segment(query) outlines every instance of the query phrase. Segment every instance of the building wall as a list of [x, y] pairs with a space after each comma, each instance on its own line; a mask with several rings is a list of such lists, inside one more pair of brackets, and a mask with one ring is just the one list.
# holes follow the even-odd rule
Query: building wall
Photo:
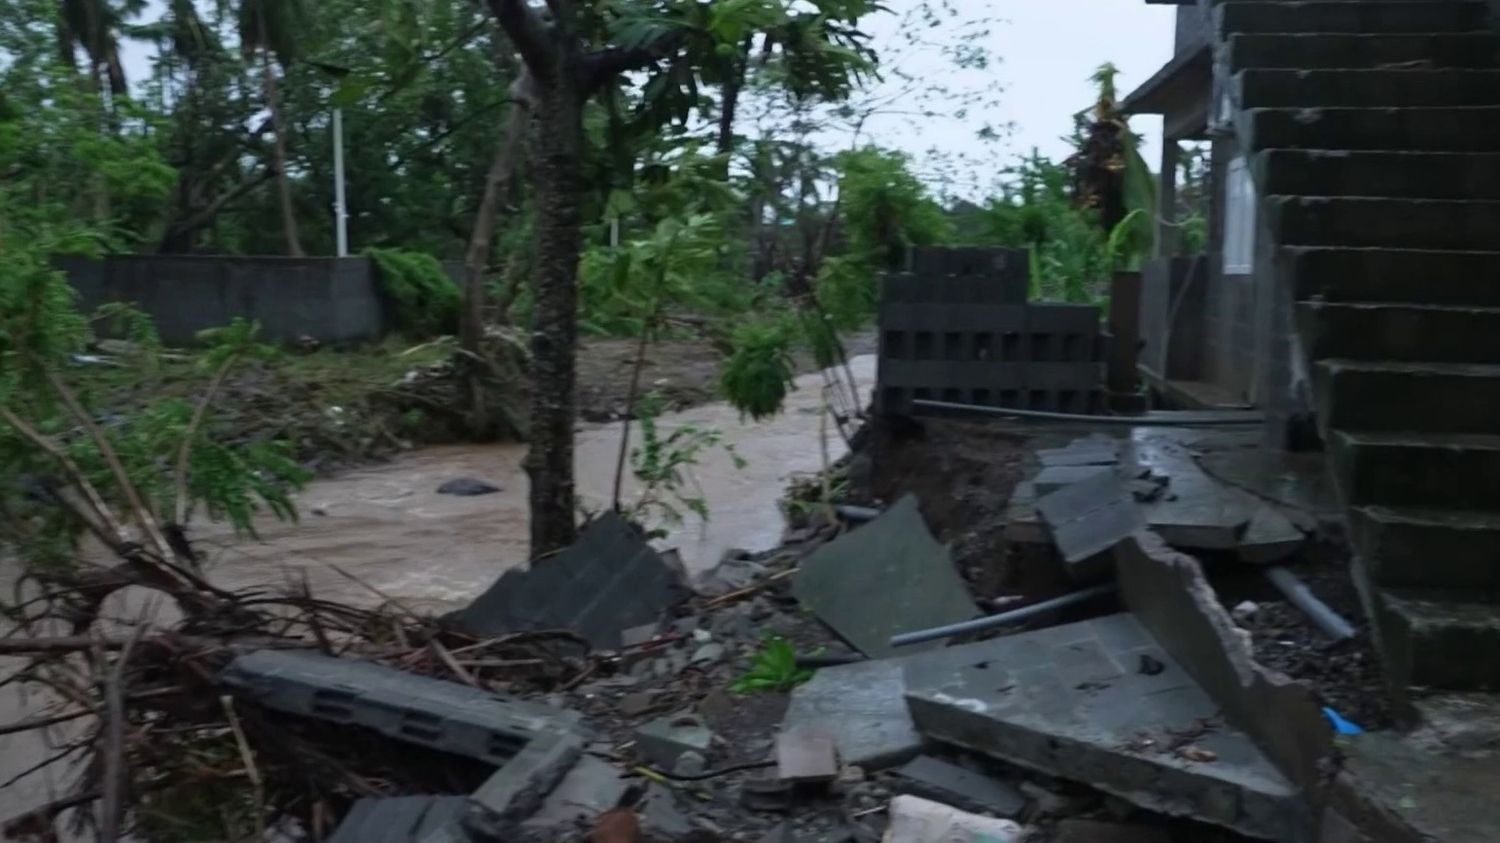
[[117, 255], [98, 260], [69, 257], [54, 260], [77, 292], [80, 306], [87, 312], [109, 302], [131, 302], [153, 318], [164, 343], [191, 344], [200, 330], [226, 325], [237, 317], [259, 321], [263, 338], [290, 341], [306, 336], [324, 342], [347, 342], [379, 337], [387, 325], [371, 262], [364, 258], [308, 258]]
[[1212, 31], [1210, 17], [1207, 7], [1199, 4], [1190, 4], [1177, 6], [1174, 55], [1190, 51], [1208, 43]]

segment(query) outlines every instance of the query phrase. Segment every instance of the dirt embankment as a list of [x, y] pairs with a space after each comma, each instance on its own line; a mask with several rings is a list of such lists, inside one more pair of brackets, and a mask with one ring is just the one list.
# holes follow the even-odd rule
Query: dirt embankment
[[[450, 342], [416, 343], [395, 339], [353, 349], [290, 350], [274, 362], [250, 362], [235, 368], [221, 387], [211, 421], [217, 437], [226, 440], [283, 440], [291, 443], [299, 460], [322, 475], [378, 459], [412, 447], [468, 441]], [[641, 392], [655, 391], [665, 412], [720, 400], [719, 372], [724, 352], [705, 339], [670, 339], [648, 344], [641, 379]], [[126, 416], [162, 396], [195, 400], [209, 380], [194, 355], [171, 352], [163, 361], [158, 375], [147, 379], [127, 365], [95, 364], [78, 369], [81, 381], [107, 415]], [[579, 419], [590, 422], [612, 421], [624, 417], [638, 344], [634, 338], [589, 338], [581, 342], [577, 358]], [[512, 394], [497, 396], [503, 413], [525, 414], [525, 384], [501, 387]], [[873, 349], [873, 334], [851, 336], [846, 346], [851, 357]], [[799, 373], [814, 370], [814, 363], [801, 354], [796, 360]]]

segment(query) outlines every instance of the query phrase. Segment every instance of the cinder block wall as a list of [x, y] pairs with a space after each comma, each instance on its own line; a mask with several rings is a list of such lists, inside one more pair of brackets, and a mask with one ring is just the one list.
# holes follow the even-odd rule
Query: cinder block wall
[[1099, 308], [1090, 305], [1028, 304], [1027, 254], [1024, 250], [973, 248], [941, 249], [916, 249], [909, 271], [883, 277], [879, 315], [880, 340], [877, 407], [882, 412], [909, 413], [911, 400], [935, 400], [967, 404], [1077, 413], [1097, 412], [1103, 408], [1103, 349]]
[[98, 260], [70, 257], [55, 258], [54, 265], [65, 272], [85, 312], [109, 302], [131, 302], [153, 318], [164, 343], [191, 344], [200, 330], [225, 325], [238, 317], [259, 321], [263, 337], [273, 340], [295, 340], [306, 336], [330, 344], [380, 337], [387, 324], [371, 262], [364, 258], [297, 258], [217, 256], [153, 256], [117, 255]]

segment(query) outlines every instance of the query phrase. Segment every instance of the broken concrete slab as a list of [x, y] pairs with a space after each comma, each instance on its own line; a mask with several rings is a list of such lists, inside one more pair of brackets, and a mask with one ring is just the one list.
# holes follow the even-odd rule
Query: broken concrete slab
[[1018, 817], [1026, 808], [1027, 798], [1016, 788], [1005, 782], [933, 756], [922, 755], [895, 771], [897, 790], [944, 803], [966, 811], [1008, 818]]
[[[547, 838], [556, 840], [573, 839], [602, 813], [617, 806], [631, 783], [620, 770], [599, 758], [584, 756], [550, 792], [538, 810], [520, 825], [523, 830], [529, 832], [551, 832]], [[654, 839], [675, 840], [692, 829], [676, 806], [670, 789], [652, 783], [636, 805], [642, 828]]]
[[220, 681], [243, 698], [272, 709], [311, 718], [370, 729], [394, 739], [499, 765], [513, 760], [534, 740], [565, 735], [581, 738], [581, 716], [576, 712], [504, 697], [465, 685], [413, 674], [372, 662], [293, 650], [261, 650], [238, 656], [220, 672]]
[[909, 795], [902, 795], [892, 799], [889, 806], [890, 823], [883, 839], [884, 843], [949, 843], [953, 841], [974, 841], [978, 843], [1020, 843], [1024, 835], [1024, 829], [1013, 821], [978, 816], [951, 806]]
[[954, 623], [977, 616], [976, 607], [945, 546], [937, 542], [924, 523], [915, 496], [908, 495], [873, 521], [824, 545], [804, 560], [793, 579], [793, 592], [798, 600], [850, 644], [874, 659], [895, 653], [888, 640], [897, 633]]
[[529, 568], [508, 571], [467, 607], [446, 617], [456, 629], [479, 638], [540, 629], [570, 629], [582, 635], [594, 648], [616, 650], [623, 645], [622, 631], [658, 621], [667, 610], [691, 596], [684, 570], [649, 546], [639, 532], [616, 513], [608, 512], [586, 526], [575, 544], [555, 556], [537, 561]]
[[1121, 461], [1121, 443], [1117, 440], [1106, 437], [1090, 437], [1076, 440], [1063, 447], [1057, 448], [1040, 449], [1035, 452], [1038, 460], [1043, 467], [1104, 465], [1112, 465]]
[[1245, 530], [1236, 549], [1236, 554], [1241, 561], [1258, 565], [1272, 565], [1297, 553], [1306, 544], [1306, 535], [1277, 507], [1263, 503], [1254, 513]]
[[531, 811], [581, 754], [584, 741], [579, 713], [501, 697], [473, 687], [411, 674], [371, 662], [330, 657], [304, 651], [262, 650], [236, 657], [220, 674], [220, 681], [240, 696], [267, 708], [315, 719], [369, 729], [393, 739], [494, 764], [499, 769], [475, 792], [465, 825], [495, 835]]
[[1173, 547], [1206, 550], [1233, 550], [1237, 548], [1258, 503], [1244, 493], [1219, 483], [1196, 469], [1172, 473], [1169, 493], [1146, 505], [1146, 516], [1149, 526]]
[[[1286, 779], [1243, 732], [1215, 722], [1219, 707], [1130, 614], [1121, 614], [948, 649], [940, 659], [915, 660], [906, 665], [907, 701], [918, 729], [928, 736], [1043, 773], [1083, 782], [1145, 808], [1174, 816], [1187, 816], [1267, 840], [1305, 841], [1304, 807], [1298, 788]], [[1148, 655], [1162, 670], [1142, 671], [1142, 655]], [[1178, 753], [1185, 735], [1190, 735], [1194, 753]]]
[[714, 735], [701, 717], [694, 713], [687, 712], [653, 720], [635, 730], [637, 753], [642, 760], [661, 769], [672, 770], [684, 753], [695, 752], [706, 757], [712, 745]]
[[1493, 843], [1500, 825], [1494, 805], [1495, 795], [1500, 789], [1500, 766], [1493, 747], [1461, 749], [1436, 742], [1425, 728], [1409, 736], [1373, 732], [1339, 739], [1343, 765], [1330, 791], [1330, 810], [1342, 819], [1342, 823], [1325, 821], [1324, 828], [1341, 824], [1344, 837], [1324, 836], [1330, 843], [1399, 841], [1403, 843]]
[[1039, 497], [1043, 497], [1074, 484], [1105, 474], [1118, 476], [1117, 466], [1113, 463], [1100, 465], [1081, 465], [1045, 467], [1031, 480]]
[[1058, 823], [1052, 843], [1173, 843], [1173, 835], [1169, 829], [1139, 825], [1086, 819], [1068, 818]]
[[782, 781], [798, 784], [825, 783], [831, 782], [838, 777], [840, 771], [835, 741], [831, 736], [806, 729], [780, 732], [776, 737], [775, 750], [778, 778]]
[[[1308, 687], [1256, 663], [1247, 633], [1236, 626], [1194, 558], [1169, 548], [1160, 537], [1144, 531], [1116, 548], [1116, 569], [1123, 599], [1136, 618], [1216, 702], [1231, 725], [1249, 734], [1283, 774], [1310, 793], [1321, 787], [1323, 762], [1333, 751], [1333, 733], [1317, 699]], [[1305, 808], [1294, 817], [1303, 827], [1312, 825]]]
[[1038, 498], [1035, 504], [1036, 512], [1048, 529], [1072, 577], [1080, 582], [1108, 578], [1112, 565], [1112, 557], [1100, 555], [1146, 526], [1145, 517], [1126, 483], [1112, 471], [1101, 472]]
[[916, 731], [904, 699], [903, 665], [908, 658], [864, 662], [820, 669], [811, 680], [795, 689], [781, 727], [783, 731], [809, 731], [827, 735], [832, 738], [843, 762], [869, 771], [882, 769], [905, 762], [922, 751], [927, 741]]
[[560, 829], [585, 823], [591, 821], [601, 813], [615, 807], [629, 786], [629, 782], [616, 767], [594, 756], [584, 755], [550, 792], [536, 812], [521, 824], [526, 829]]
[[422, 843], [440, 831], [457, 829], [468, 804], [468, 797], [459, 796], [425, 796], [369, 797], [357, 800], [333, 834], [327, 838], [327, 843]]

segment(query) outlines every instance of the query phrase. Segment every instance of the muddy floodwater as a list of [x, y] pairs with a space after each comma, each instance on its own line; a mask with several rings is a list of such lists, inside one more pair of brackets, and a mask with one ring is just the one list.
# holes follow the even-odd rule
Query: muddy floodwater
[[[371, 601], [372, 592], [337, 573], [346, 570], [383, 593], [434, 610], [454, 608], [472, 598], [505, 569], [528, 558], [527, 483], [521, 464], [527, 446], [520, 444], [426, 448], [390, 461], [311, 484], [300, 497], [300, 524], [264, 523], [258, 542], [210, 528], [195, 537], [210, 557], [214, 582], [227, 587], [276, 583], [305, 572], [318, 596], [359, 603]], [[689, 481], [707, 504], [711, 518], [705, 523], [690, 515], [660, 545], [677, 548], [694, 574], [712, 567], [729, 548], [764, 549], [776, 544], [784, 524], [777, 503], [792, 477], [820, 469], [825, 451], [830, 460], [841, 458], [847, 449], [835, 426], [822, 420], [824, 378], [816, 373], [800, 378], [781, 415], [759, 423], [745, 421], [727, 404], [715, 403], [660, 417], [661, 436], [682, 425], [719, 430], [745, 464], [740, 469], [722, 448], [703, 451]], [[576, 440], [577, 489], [584, 507], [596, 511], [610, 506], [621, 432], [621, 423], [580, 426]], [[470, 498], [436, 494], [441, 483], [463, 476], [501, 487], [499, 492]], [[851, 365], [866, 398], [874, 371], [874, 359], [860, 356]], [[627, 505], [638, 496], [633, 484], [627, 484], [622, 497]]]
[[[528, 546], [524, 444], [436, 447], [407, 453], [388, 462], [314, 482], [299, 496], [300, 523], [262, 522], [258, 539], [239, 537], [216, 525], [203, 525], [193, 537], [209, 560], [210, 579], [222, 587], [268, 586], [307, 578], [318, 597], [358, 604], [381, 602], [372, 589], [421, 610], [440, 611], [463, 605], [509, 567], [525, 562]], [[677, 548], [694, 575], [712, 568], [728, 549], [762, 550], [776, 545], [784, 525], [778, 502], [790, 481], [844, 455], [847, 447], [833, 424], [823, 419], [825, 377], [818, 372], [800, 377], [780, 416], [757, 423], [744, 420], [728, 404], [714, 403], [660, 417], [662, 436], [683, 425], [719, 430], [745, 464], [740, 469], [721, 448], [703, 452], [689, 479], [710, 510], [707, 523], [689, 515], [658, 544]], [[597, 511], [610, 505], [622, 424], [581, 425], [576, 437], [578, 491], [584, 507]], [[0, 736], [0, 782], [44, 758], [42, 740], [35, 733]], [[62, 784], [37, 776], [0, 790], [0, 821], [48, 798]], [[435, 490], [446, 481], [466, 476], [501, 487], [498, 493], [474, 497], [439, 495]], [[0, 690], [0, 724], [19, 720], [34, 708], [9, 687]], [[850, 362], [863, 401], [867, 401], [874, 378], [875, 358], [863, 355]], [[8, 591], [17, 571], [6, 561], [0, 569], [0, 586]], [[638, 491], [628, 482], [622, 496], [629, 504]], [[340, 569], [361, 580], [368, 588], [340, 574]]]

